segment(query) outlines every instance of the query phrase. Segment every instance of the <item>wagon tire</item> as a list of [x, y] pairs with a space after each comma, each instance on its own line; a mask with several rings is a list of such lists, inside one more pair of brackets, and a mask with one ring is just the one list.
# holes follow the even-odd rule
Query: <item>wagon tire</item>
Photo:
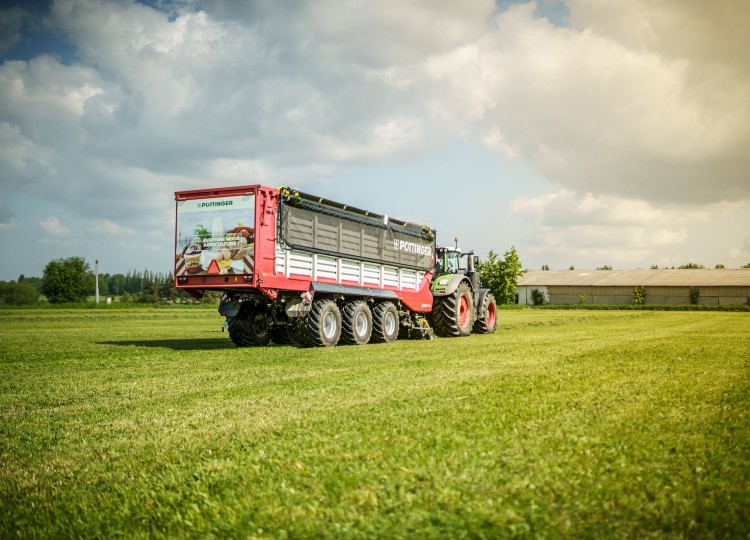
[[361, 300], [355, 300], [346, 303], [341, 311], [342, 321], [341, 343], [351, 345], [362, 345], [369, 342], [373, 329], [373, 316], [369, 307], [365, 301]]
[[238, 314], [228, 323], [228, 329], [230, 338], [237, 347], [260, 346], [265, 346], [271, 341], [272, 335], [267, 323], [267, 309], [263, 306], [242, 305]]
[[271, 330], [272, 337], [272, 341], [276, 344], [281, 345], [292, 345], [297, 344], [297, 339], [295, 334], [291, 326], [283, 326], [279, 327], [276, 327]]
[[314, 301], [308, 314], [298, 327], [296, 335], [300, 343], [303, 347], [326, 347], [335, 346], [338, 342], [340, 338], [342, 330], [342, 320], [341, 313], [337, 305], [334, 301], [327, 299], [323, 299]]
[[374, 343], [389, 343], [394, 341], [398, 338], [399, 332], [399, 315], [396, 307], [392, 302], [387, 301], [376, 304], [372, 311], [372, 332], [370, 340]]

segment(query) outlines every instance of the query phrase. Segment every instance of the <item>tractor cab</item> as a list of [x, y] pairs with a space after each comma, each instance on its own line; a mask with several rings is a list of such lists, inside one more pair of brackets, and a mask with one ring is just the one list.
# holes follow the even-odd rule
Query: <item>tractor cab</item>
[[465, 275], [471, 283], [473, 290], [478, 290], [480, 286], [480, 275], [476, 268], [478, 260], [473, 251], [463, 252], [457, 247], [438, 247], [436, 255], [435, 276], [461, 274]]
[[[447, 247], [437, 247], [437, 258], [435, 268], [435, 273], [436, 275], [464, 273], [467, 265], [467, 261], [463, 260], [461, 250]], [[462, 262], [464, 272], [460, 272], [462, 269]]]

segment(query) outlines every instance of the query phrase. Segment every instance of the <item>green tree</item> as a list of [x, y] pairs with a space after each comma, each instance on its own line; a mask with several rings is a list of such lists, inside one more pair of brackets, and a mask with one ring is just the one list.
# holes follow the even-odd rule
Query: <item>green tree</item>
[[523, 275], [522, 265], [519, 259], [515, 246], [514, 246], [504, 253], [502, 260], [492, 249], [488, 255], [487, 260], [480, 265], [481, 278], [483, 286], [489, 288], [499, 304], [514, 304], [518, 278]]
[[99, 273], [99, 291], [101, 295], [106, 295], [109, 290], [109, 282], [111, 275], [107, 273]]
[[174, 280], [172, 276], [168, 275], [167, 277], [163, 278], [159, 286], [159, 293], [160, 301], [166, 303], [172, 303], [176, 301], [178, 296], [177, 290], [174, 284]]
[[154, 282], [148, 284], [142, 294], [142, 299], [143, 303], [158, 304], [159, 302], [159, 288], [156, 283], [152, 283]]
[[109, 277], [107, 285], [107, 289], [109, 294], [116, 295], [121, 295], [125, 293], [125, 275], [121, 273], [113, 275]]
[[88, 263], [82, 257], [69, 257], [71, 258], [53, 260], [46, 265], [42, 280], [42, 293], [46, 296], [50, 303], [75, 302], [83, 302], [94, 288], [94, 276]]
[[33, 287], [37, 292], [41, 294], [41, 278], [32, 276], [27, 277], [22, 273], [17, 280], [18, 283], [22, 283], [29, 286]]
[[0, 282], [0, 303], [10, 305], [33, 305], [37, 303], [39, 299], [39, 292], [32, 286], [21, 282], [17, 283], [13, 282]]
[[698, 287], [694, 286], [691, 286], [689, 292], [690, 300], [691, 304], [696, 305], [698, 304], [699, 299], [700, 295], [700, 291]]
[[637, 286], [634, 291], [634, 295], [632, 305], [637, 306], [641, 306], [645, 304], [646, 291], [645, 287], [641, 286]]

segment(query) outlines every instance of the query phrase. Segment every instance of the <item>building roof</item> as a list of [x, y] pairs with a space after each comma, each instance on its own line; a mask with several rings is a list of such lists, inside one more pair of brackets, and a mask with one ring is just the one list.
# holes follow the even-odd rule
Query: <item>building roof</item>
[[520, 278], [517, 284], [521, 286], [619, 286], [627, 287], [645, 286], [735, 286], [750, 287], [750, 269], [667, 269], [645, 270], [588, 270], [550, 271], [529, 271]]

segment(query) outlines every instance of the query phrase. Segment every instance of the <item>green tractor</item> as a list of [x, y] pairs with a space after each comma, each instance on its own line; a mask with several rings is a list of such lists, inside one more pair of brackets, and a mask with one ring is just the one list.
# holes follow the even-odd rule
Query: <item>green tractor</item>
[[467, 336], [473, 333], [490, 334], [496, 330], [497, 308], [496, 301], [489, 289], [481, 288], [480, 272], [476, 269], [479, 258], [472, 252], [461, 253], [460, 248], [438, 247], [435, 274], [432, 283], [433, 304], [430, 323], [436, 335], [444, 337], [456, 337]]

